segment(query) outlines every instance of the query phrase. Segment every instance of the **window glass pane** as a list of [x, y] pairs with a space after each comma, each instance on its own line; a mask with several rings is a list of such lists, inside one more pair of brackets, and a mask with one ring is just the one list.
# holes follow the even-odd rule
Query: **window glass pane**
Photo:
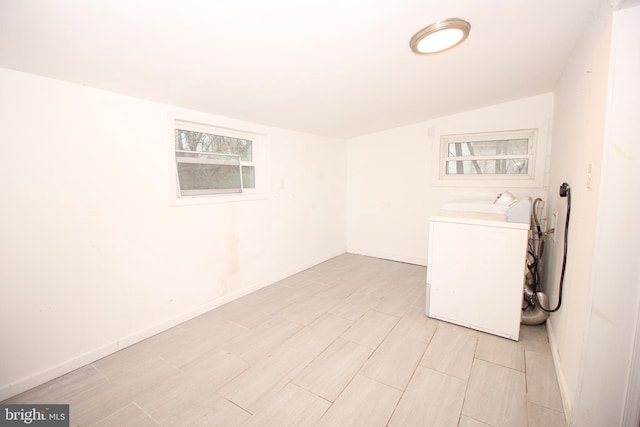
[[255, 188], [255, 167], [251, 166], [243, 166], [242, 169], [242, 173], [243, 187], [246, 188]]
[[179, 129], [175, 129], [175, 149], [183, 151], [191, 151], [239, 155], [242, 161], [252, 161], [253, 154], [252, 150], [253, 141], [248, 139], [243, 139], [227, 136], [192, 131]]
[[240, 174], [238, 165], [229, 165], [198, 163], [187, 163], [177, 162], [180, 190], [183, 192], [193, 190], [224, 190], [222, 191], [211, 191], [211, 193], [222, 192], [241, 192]]
[[489, 174], [513, 174], [517, 175], [521, 174], [528, 175], [528, 159], [498, 159], [476, 160], [468, 160], [446, 161], [446, 175], [466, 175]]
[[473, 156], [487, 156], [510, 155], [524, 155], [528, 154], [528, 139], [515, 139], [511, 140], [479, 141], [461, 142], [451, 143], [447, 144], [448, 148], [447, 157]]

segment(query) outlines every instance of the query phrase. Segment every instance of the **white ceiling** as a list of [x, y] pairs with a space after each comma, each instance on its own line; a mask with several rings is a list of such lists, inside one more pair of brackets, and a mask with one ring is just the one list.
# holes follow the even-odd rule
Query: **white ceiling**
[[[327, 136], [347, 138], [551, 91], [589, 16], [604, 0], [104, 0], [0, 0], [0, 66], [238, 119]], [[469, 39], [453, 50], [430, 56], [413, 55], [408, 45], [412, 35], [429, 24], [452, 17], [464, 18], [472, 24]]]

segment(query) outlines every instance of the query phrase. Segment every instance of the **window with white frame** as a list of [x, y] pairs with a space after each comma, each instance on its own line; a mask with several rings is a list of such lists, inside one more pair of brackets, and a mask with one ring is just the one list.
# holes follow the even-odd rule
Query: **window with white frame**
[[176, 168], [177, 172], [177, 197], [219, 195], [242, 193], [253, 193], [259, 180], [260, 168], [261, 164], [258, 160], [261, 148], [260, 143], [261, 135], [235, 130], [214, 127], [202, 124], [176, 120], [174, 131]]
[[533, 179], [535, 175], [535, 147], [537, 130], [525, 130], [457, 135], [441, 135], [440, 160], [440, 178], [447, 180], [468, 180], [487, 179], [494, 180]]

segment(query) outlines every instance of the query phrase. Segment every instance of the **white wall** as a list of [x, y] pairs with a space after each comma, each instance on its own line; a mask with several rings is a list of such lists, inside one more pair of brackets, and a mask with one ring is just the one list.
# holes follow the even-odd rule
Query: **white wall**
[[[518, 197], [546, 198], [546, 179], [547, 151], [553, 107], [553, 94], [544, 94], [538, 96], [467, 112], [351, 139], [347, 142], [348, 174], [347, 207], [347, 248], [349, 252], [426, 265], [428, 240], [428, 218], [436, 213], [444, 202], [460, 198], [485, 198], [492, 201], [502, 190], [509, 190]], [[539, 128], [538, 141], [540, 147], [537, 180], [526, 187], [522, 184], [491, 186], [484, 184], [478, 186], [445, 184], [437, 180], [440, 135], [510, 130]]]
[[[568, 246], [568, 257], [564, 286], [562, 308], [551, 316], [548, 322], [566, 414], [571, 417], [583, 370], [584, 342], [586, 329], [589, 318], [589, 304], [593, 263], [598, 261], [594, 256], [595, 235], [598, 218], [598, 203], [601, 190], [600, 180], [607, 99], [608, 69], [610, 38], [610, 9], [603, 1], [601, 9], [585, 31], [556, 87], [555, 96], [550, 172], [548, 213], [558, 211], [558, 225], [555, 242], [549, 239], [546, 249], [545, 290], [550, 297], [552, 307], [556, 306], [563, 248], [562, 241], [567, 203], [567, 199], [558, 197], [559, 186], [564, 182], [571, 184], [572, 202], [571, 219]], [[592, 188], [587, 188], [587, 173], [590, 164], [592, 173]]]
[[[602, 2], [601, 8], [585, 32], [556, 88], [552, 157], [550, 176], [550, 212], [557, 210], [564, 219], [567, 202], [557, 196], [557, 188], [564, 180], [572, 185], [572, 206], [568, 257], [562, 308], [550, 317], [549, 326], [567, 416], [571, 426], [638, 425], [637, 399], [640, 395], [640, 372], [631, 370], [635, 347], [636, 363], [640, 362], [636, 340], [640, 299], [640, 275], [637, 265], [637, 246], [640, 234], [635, 224], [639, 206], [640, 183], [638, 172], [640, 166], [639, 147], [637, 143], [640, 90], [640, 7], [612, 12], [609, 2]], [[546, 280], [555, 305], [562, 257], [562, 246], [559, 241], [548, 246], [548, 267]], [[590, 166], [592, 171], [591, 187], [586, 177]]]
[[[612, 24], [611, 55], [609, 65], [608, 100], [601, 178], [597, 184], [600, 190], [595, 237], [594, 261], [591, 282], [581, 373], [574, 407], [573, 424], [579, 426], [627, 425], [638, 427], [638, 394], [626, 396], [628, 385], [635, 382], [636, 391], [640, 384], [639, 372], [630, 372], [640, 305], [640, 274], [637, 245], [640, 240], [640, 230], [636, 225], [640, 203], [640, 145], [637, 140], [640, 133], [640, 41], [640, 7], [614, 12]], [[625, 403], [631, 411], [623, 422]]]
[[[170, 207], [167, 184], [171, 178], [169, 119], [172, 107], [0, 68], [0, 140], [3, 148], [0, 158], [0, 243], [0, 400], [80, 366], [212, 308], [224, 302], [345, 251], [345, 226], [346, 150], [344, 141], [267, 128], [270, 137], [271, 197], [264, 200]], [[255, 126], [219, 117], [211, 117], [214, 125]]]

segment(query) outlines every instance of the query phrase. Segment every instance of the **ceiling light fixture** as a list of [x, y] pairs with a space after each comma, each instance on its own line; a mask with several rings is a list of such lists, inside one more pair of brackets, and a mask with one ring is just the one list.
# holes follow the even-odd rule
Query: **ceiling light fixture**
[[429, 25], [418, 32], [411, 38], [410, 46], [414, 53], [419, 54], [431, 54], [440, 52], [451, 48], [457, 45], [466, 39], [470, 31], [471, 26], [467, 21], [457, 18], [452, 18]]

